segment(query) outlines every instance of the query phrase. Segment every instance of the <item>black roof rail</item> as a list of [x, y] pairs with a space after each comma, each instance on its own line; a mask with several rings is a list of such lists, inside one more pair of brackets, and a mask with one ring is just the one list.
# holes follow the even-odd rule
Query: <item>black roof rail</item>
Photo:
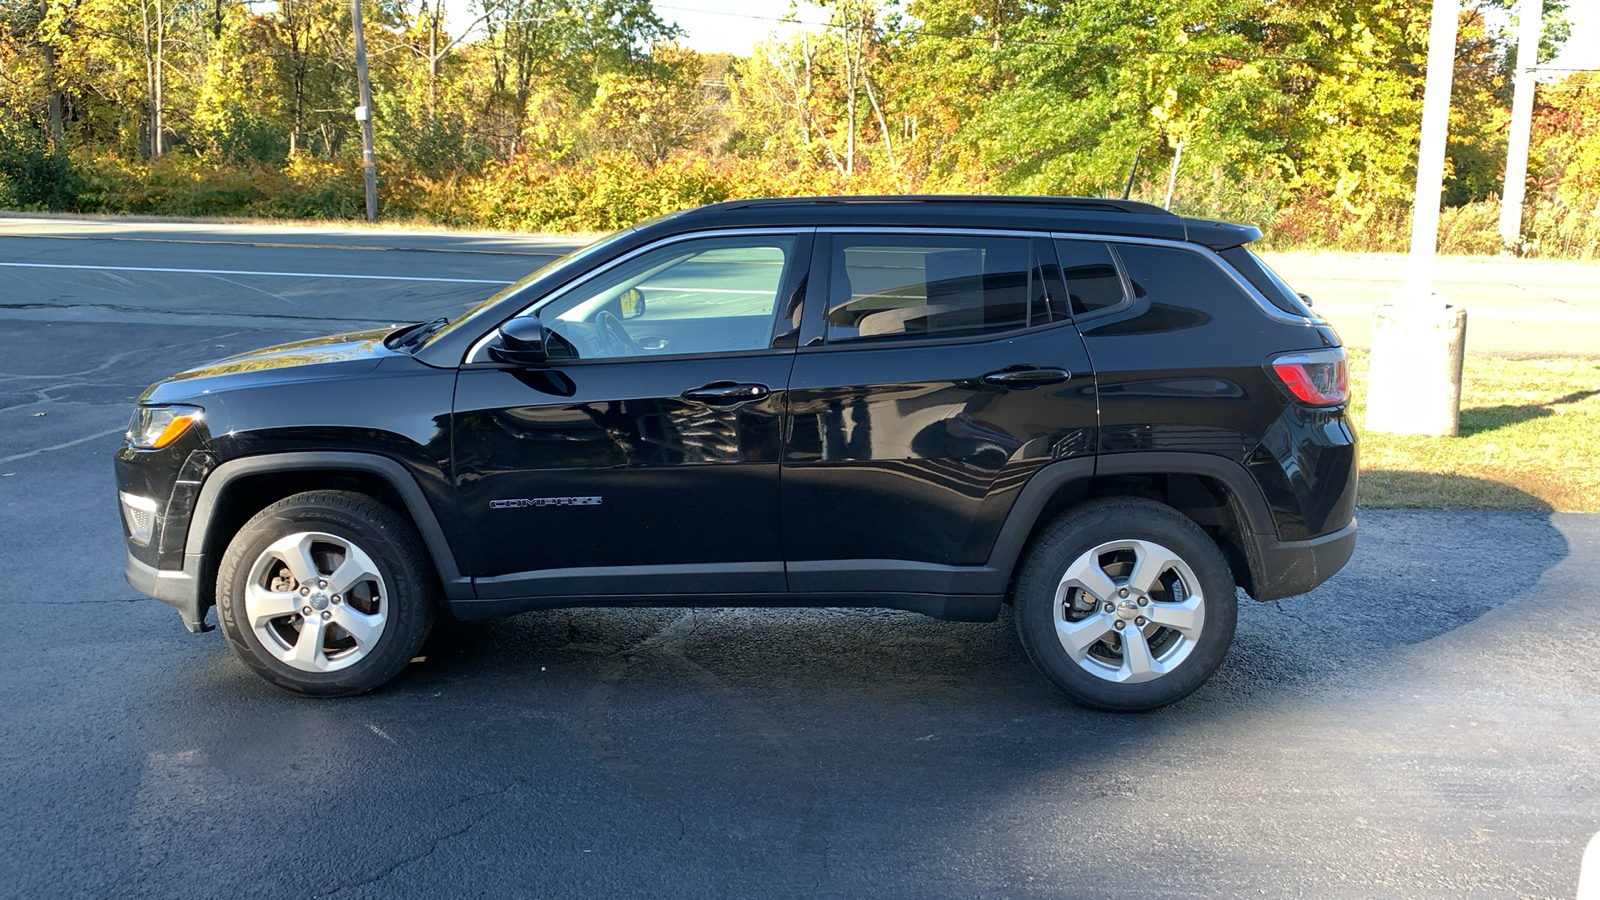
[[1029, 205], [1150, 215], [1176, 216], [1173, 212], [1156, 205], [1137, 201], [1109, 198], [1021, 195], [982, 195], [914, 194], [910, 195], [850, 195], [741, 199], [712, 204], [713, 208], [726, 209], [756, 208], [776, 206], [836, 203], [840, 204], [974, 202], [1014, 205]]

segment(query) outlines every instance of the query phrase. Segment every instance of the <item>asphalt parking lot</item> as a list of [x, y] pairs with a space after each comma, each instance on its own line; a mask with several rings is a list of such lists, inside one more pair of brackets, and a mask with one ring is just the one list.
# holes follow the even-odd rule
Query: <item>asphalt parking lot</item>
[[569, 610], [441, 628], [393, 685], [364, 698], [311, 702], [271, 688], [233, 659], [219, 633], [187, 634], [174, 611], [127, 588], [109, 459], [144, 385], [190, 364], [347, 325], [449, 315], [552, 257], [561, 242], [505, 238], [59, 223], [30, 229], [0, 219], [0, 265], [0, 296], [0, 602], [9, 623], [0, 638], [0, 894], [21, 897], [792, 897], [1573, 897], [1584, 847], [1600, 825], [1600, 515], [1363, 511], [1358, 554], [1344, 572], [1311, 594], [1265, 605], [1244, 600], [1235, 647], [1217, 677], [1189, 700], [1150, 716], [1091, 713], [1062, 700], [1024, 658], [1008, 617], [994, 624], [953, 624], [890, 611]]

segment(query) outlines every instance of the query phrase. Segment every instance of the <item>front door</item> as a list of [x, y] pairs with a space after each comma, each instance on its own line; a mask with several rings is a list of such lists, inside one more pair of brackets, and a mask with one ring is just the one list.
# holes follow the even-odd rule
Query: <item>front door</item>
[[779, 299], [792, 295], [809, 254], [809, 234], [762, 233], [672, 240], [640, 251], [528, 310], [544, 322], [551, 359], [546, 366], [526, 368], [472, 361], [460, 373], [452, 428], [458, 502], [471, 538], [469, 562], [481, 599], [558, 595], [753, 593], [784, 590], [778, 485], [781, 424], [794, 351], [774, 337]]

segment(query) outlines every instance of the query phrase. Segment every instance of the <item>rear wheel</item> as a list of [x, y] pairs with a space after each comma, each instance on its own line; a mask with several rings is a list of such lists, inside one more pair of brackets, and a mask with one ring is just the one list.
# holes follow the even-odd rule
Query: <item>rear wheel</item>
[[1076, 701], [1097, 709], [1140, 712], [1173, 703], [1197, 689], [1219, 666], [1231, 643], [1237, 616], [1237, 602], [1229, 567], [1215, 543], [1186, 516], [1154, 501], [1130, 498], [1094, 501], [1069, 511], [1047, 527], [1024, 560], [1014, 594], [1017, 627], [1024, 646], [1039, 669]]
[[431, 570], [411, 525], [393, 510], [363, 495], [329, 490], [296, 494], [264, 509], [241, 528], [222, 559], [217, 582], [218, 618], [235, 654], [261, 676], [289, 690], [315, 696], [343, 696], [370, 690], [386, 682], [408, 663], [428, 633], [432, 623]]

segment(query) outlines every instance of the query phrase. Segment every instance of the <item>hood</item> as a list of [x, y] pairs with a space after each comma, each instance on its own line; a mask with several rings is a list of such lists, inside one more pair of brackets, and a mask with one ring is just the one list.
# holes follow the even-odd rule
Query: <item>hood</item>
[[266, 383], [323, 379], [358, 374], [375, 368], [383, 359], [397, 354], [384, 345], [384, 338], [397, 329], [385, 329], [340, 334], [279, 345], [229, 357], [178, 373], [150, 387], [139, 399], [144, 403], [178, 402], [201, 395]]

